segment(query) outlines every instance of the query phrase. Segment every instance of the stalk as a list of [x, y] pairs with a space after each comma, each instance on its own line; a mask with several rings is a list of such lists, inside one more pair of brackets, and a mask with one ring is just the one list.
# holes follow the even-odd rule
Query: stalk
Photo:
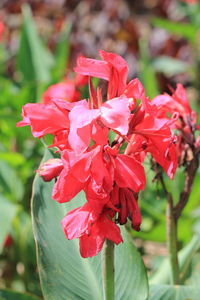
[[171, 283], [174, 285], [179, 284], [179, 266], [178, 257], [177, 238], [177, 221], [175, 218], [174, 212], [173, 201], [171, 194], [168, 194], [168, 200], [166, 213], [166, 217], [167, 223], [166, 221], [167, 240], [167, 244], [171, 269]]
[[104, 300], [114, 300], [115, 296], [114, 274], [114, 243], [106, 239], [105, 244], [102, 254], [102, 271], [104, 296]]
[[168, 252], [171, 271], [171, 284], [175, 285], [179, 283], [179, 272], [178, 249], [177, 244], [178, 240], [177, 231], [177, 223], [178, 219], [176, 217], [175, 210], [173, 202], [173, 198], [171, 194], [172, 193], [169, 193], [165, 185], [165, 183], [162, 174], [160, 174], [159, 178], [161, 183], [167, 199], [166, 218], [166, 224], [167, 242]]

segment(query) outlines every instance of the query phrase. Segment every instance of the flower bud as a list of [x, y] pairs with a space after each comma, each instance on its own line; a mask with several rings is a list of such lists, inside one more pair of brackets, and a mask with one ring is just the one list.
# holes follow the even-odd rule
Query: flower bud
[[44, 181], [50, 181], [54, 178], [58, 176], [61, 172], [63, 168], [63, 164], [61, 159], [49, 159], [39, 167], [39, 168], [36, 172], [42, 177]]

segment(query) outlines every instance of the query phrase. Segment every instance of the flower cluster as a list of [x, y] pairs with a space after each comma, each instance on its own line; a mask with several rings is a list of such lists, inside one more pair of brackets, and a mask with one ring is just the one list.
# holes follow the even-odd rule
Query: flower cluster
[[171, 126], [177, 133], [177, 141], [176, 146], [178, 158], [178, 166], [187, 166], [188, 162], [192, 160], [194, 156], [198, 154], [200, 150], [200, 135], [196, 139], [196, 134], [197, 130], [200, 130], [200, 126], [197, 123], [197, 113], [191, 109], [186, 92], [182, 84], [177, 84], [177, 87], [175, 91], [174, 90], [171, 96], [166, 93], [162, 95], [159, 95], [151, 101], [152, 105], [156, 105], [156, 107], [160, 110], [156, 113], [158, 118], [169, 118], [173, 115], [176, 120]]
[[[123, 241], [118, 224], [125, 224], [130, 219], [133, 229], [140, 230], [141, 216], [138, 204], [138, 193], [145, 188], [145, 175], [143, 164], [146, 154], [150, 153], [155, 161], [164, 169], [168, 176], [172, 179], [177, 168], [176, 139], [172, 132], [171, 128], [177, 126], [178, 113], [173, 113], [177, 110], [169, 104], [171, 114], [170, 118], [165, 115], [168, 110], [168, 100], [178, 107], [178, 112], [181, 111], [179, 100], [174, 101], [176, 96], [160, 95], [151, 102], [146, 96], [143, 86], [137, 78], [127, 83], [128, 67], [124, 59], [115, 54], [100, 50], [101, 61], [79, 56], [75, 70], [78, 74], [89, 77], [89, 84], [90, 98], [73, 102], [69, 102], [59, 98], [52, 98], [46, 103], [34, 103], [26, 104], [23, 108], [23, 119], [16, 126], [30, 126], [34, 137], [40, 138], [50, 133], [54, 137], [52, 146], [57, 148], [61, 155], [61, 159], [52, 159], [42, 164], [37, 172], [46, 182], [56, 178], [52, 195], [53, 199], [61, 203], [70, 201], [83, 189], [87, 201], [83, 206], [75, 209], [68, 213], [62, 221], [62, 226], [67, 239], [79, 238], [80, 244], [80, 252], [83, 257], [95, 256], [101, 249], [106, 238], [117, 244]], [[92, 84], [91, 77], [95, 77], [108, 81], [107, 97], [102, 97], [102, 92], [99, 87], [95, 90]], [[184, 102], [184, 95], [180, 93], [180, 100]], [[184, 89], [178, 85], [178, 90]]]

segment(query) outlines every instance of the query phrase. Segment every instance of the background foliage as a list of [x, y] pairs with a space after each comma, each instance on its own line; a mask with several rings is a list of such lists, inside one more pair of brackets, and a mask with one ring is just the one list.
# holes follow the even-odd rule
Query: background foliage
[[[5, 1], [1, 5], [0, 18], [5, 27], [0, 43], [0, 200], [0, 299], [35, 299], [42, 296], [36, 264], [36, 252], [30, 214], [30, 202], [33, 178], [44, 152], [43, 141], [33, 140], [29, 128], [16, 128], [16, 122], [20, 120], [21, 106], [28, 102], [40, 102], [42, 94], [49, 85], [62, 81], [63, 77], [73, 68], [77, 55], [81, 53], [96, 58], [98, 49], [116, 52], [126, 59], [130, 67], [130, 77], [139, 76], [145, 87], [148, 95], [153, 98], [158, 92], [169, 91], [169, 86], [175, 87], [176, 82], [181, 82], [186, 86], [193, 109], [200, 110], [200, 71], [199, 43], [200, 5], [189, 5], [180, 1], [121, 1], [88, 1]], [[147, 160], [146, 167], [148, 180], [146, 189], [140, 196], [140, 205], [143, 217], [142, 229], [140, 233], [130, 232], [145, 262], [152, 285], [150, 289], [150, 299], [184, 299], [191, 297], [198, 300], [199, 291], [193, 286], [199, 286], [200, 280], [199, 250], [200, 206], [200, 190], [199, 186], [200, 174], [196, 176], [189, 202], [179, 223], [179, 241], [182, 281], [185, 285], [179, 289], [169, 286], [169, 267], [166, 259], [165, 232], [165, 211], [166, 203], [162, 189], [154, 180], [154, 175]], [[45, 216], [36, 215], [36, 208], [33, 204], [34, 229], [38, 237], [37, 246], [39, 251], [43, 251], [44, 244], [40, 244], [40, 235], [45, 233], [50, 244], [54, 242], [51, 235], [46, 232]], [[184, 178], [184, 173], [180, 169], [173, 181], [167, 180], [168, 188], [177, 200]], [[78, 299], [89, 299], [81, 285], [72, 280], [70, 288]], [[92, 268], [98, 269], [98, 257], [82, 267], [90, 270], [90, 280], [98, 280]], [[133, 244], [131, 249], [124, 249], [136, 258], [133, 268], [137, 272], [137, 264], [142, 264]], [[41, 269], [50, 260], [56, 259], [47, 256], [56, 254], [49, 252], [41, 263]], [[144, 275], [136, 288], [145, 290], [146, 280]], [[49, 186], [45, 184], [49, 198], [49, 211], [56, 204], [51, 201]], [[76, 242], [71, 241], [68, 247], [72, 247], [72, 252], [77, 247]], [[43, 228], [37, 229], [41, 217], [44, 221]], [[51, 280], [44, 277], [48, 275], [43, 272], [42, 281]], [[52, 234], [57, 234], [56, 229], [52, 228]], [[35, 183], [36, 197], [38, 188]], [[77, 278], [76, 273], [71, 278]], [[140, 299], [145, 299], [145, 293]], [[46, 293], [42, 283], [43, 292]], [[60, 290], [58, 285], [54, 288]], [[70, 259], [77, 260], [74, 256]], [[122, 258], [122, 264], [126, 264]], [[31, 297], [29, 293], [36, 295]], [[123, 299], [119, 295], [117, 299]]]

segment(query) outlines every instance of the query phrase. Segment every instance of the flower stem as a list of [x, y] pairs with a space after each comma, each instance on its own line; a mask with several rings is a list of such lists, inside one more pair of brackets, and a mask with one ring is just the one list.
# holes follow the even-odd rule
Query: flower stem
[[173, 200], [171, 193], [169, 193], [165, 185], [165, 183], [162, 174], [160, 174], [159, 178], [164, 191], [167, 199], [166, 220], [167, 243], [170, 264], [171, 270], [171, 283], [174, 285], [179, 283], [179, 272], [178, 249], [177, 244], [178, 240], [177, 231], [177, 223], [178, 219], [176, 218], [174, 205]]
[[170, 193], [168, 193], [168, 201], [166, 213], [167, 224], [167, 242], [169, 257], [171, 269], [171, 283], [175, 285], [179, 283], [179, 266], [178, 257], [177, 238], [177, 221], [175, 218], [174, 212], [173, 201], [172, 197]]
[[114, 300], [115, 295], [114, 276], [114, 243], [108, 240], [106, 240], [105, 243], [104, 250], [102, 253], [102, 266], [103, 282], [104, 296], [104, 300]]

